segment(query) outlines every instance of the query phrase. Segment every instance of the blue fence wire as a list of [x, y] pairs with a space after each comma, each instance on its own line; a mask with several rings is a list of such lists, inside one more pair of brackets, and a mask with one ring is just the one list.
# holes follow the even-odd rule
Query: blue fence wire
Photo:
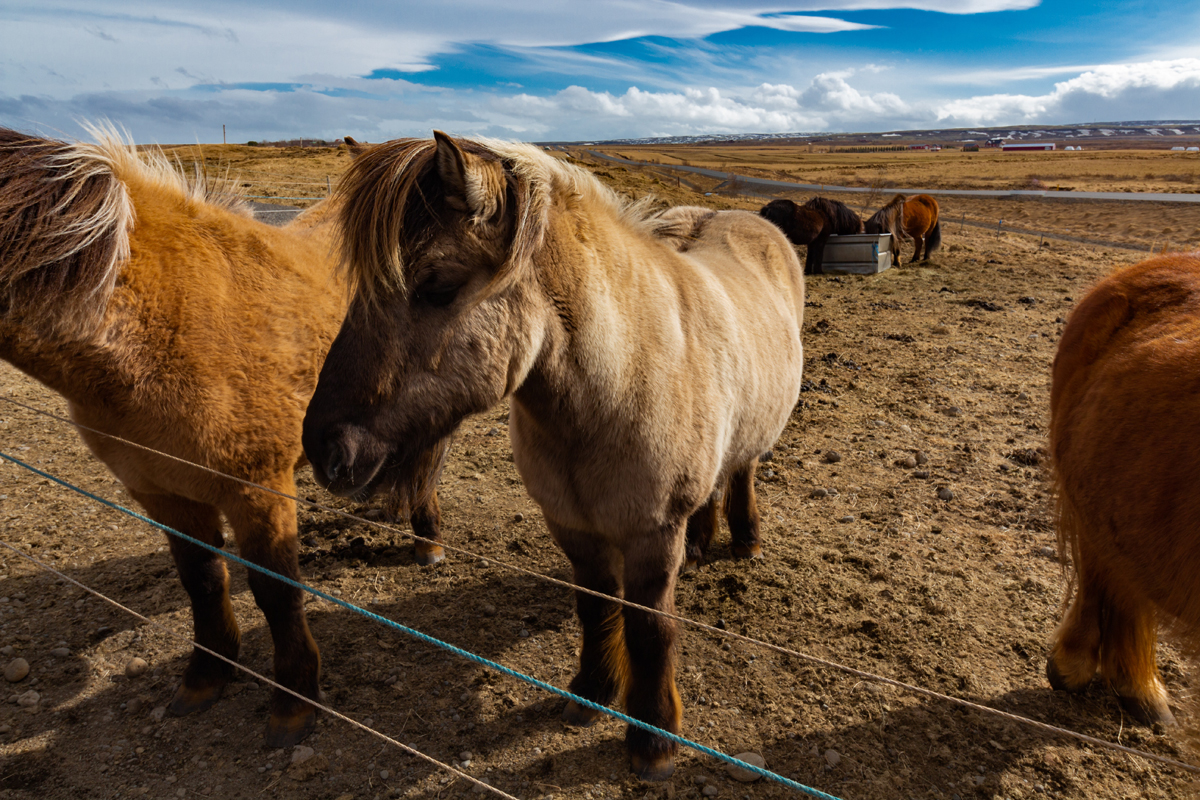
[[275, 572], [162, 524], [146, 516], [97, 495], [1, 451], [0, 457], [78, 494], [161, 530], [170, 535], [198, 546], [295, 588], [300, 589], [366, 618], [488, 668], [655, 734], [700, 753], [764, 777], [819, 800], [839, 800], [839, 798], [690, 740], [581, 697], [572, 693], [367, 610], [310, 586]]

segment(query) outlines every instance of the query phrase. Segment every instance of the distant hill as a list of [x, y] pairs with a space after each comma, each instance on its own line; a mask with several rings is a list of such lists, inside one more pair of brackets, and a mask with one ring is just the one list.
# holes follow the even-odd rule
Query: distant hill
[[1093, 149], [1157, 149], [1200, 144], [1200, 120], [1134, 121], [1049, 126], [1045, 125], [962, 128], [896, 131], [865, 133], [838, 133], [818, 132], [721, 134], [693, 136], [622, 139], [587, 142], [542, 142], [543, 145], [584, 145], [741, 144], [758, 141], [776, 144], [818, 144], [836, 147], [924, 144], [961, 146], [968, 144], [983, 145], [987, 140], [999, 138], [1008, 141], [1052, 141], [1062, 147], [1068, 144]]

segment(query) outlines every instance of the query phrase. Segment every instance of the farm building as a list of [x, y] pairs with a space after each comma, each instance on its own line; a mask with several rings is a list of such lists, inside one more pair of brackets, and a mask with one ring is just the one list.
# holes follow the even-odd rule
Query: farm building
[[1031, 151], [1052, 151], [1056, 149], [1055, 143], [1051, 142], [1047, 143], [1005, 143], [1001, 146], [1002, 152]]

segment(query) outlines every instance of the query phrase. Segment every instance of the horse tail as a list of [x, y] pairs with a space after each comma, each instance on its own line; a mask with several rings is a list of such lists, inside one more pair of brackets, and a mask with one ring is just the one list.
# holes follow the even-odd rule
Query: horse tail
[[48, 333], [84, 335], [98, 324], [114, 287], [119, 264], [129, 257], [129, 234], [135, 215], [128, 191], [113, 169], [113, 161], [87, 145], [75, 145], [25, 135], [7, 128], [0, 128], [0, 319], [20, 323]]
[[936, 220], [932, 229], [926, 238], [926, 242], [925, 257], [927, 258], [936, 250], [940, 247], [942, 240], [941, 235], [940, 220]]

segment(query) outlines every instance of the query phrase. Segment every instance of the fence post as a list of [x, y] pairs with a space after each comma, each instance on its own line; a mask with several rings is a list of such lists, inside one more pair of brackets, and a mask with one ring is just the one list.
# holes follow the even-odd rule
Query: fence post
[[332, 194], [331, 193], [331, 181], [330, 176], [327, 175], [327, 196]]

